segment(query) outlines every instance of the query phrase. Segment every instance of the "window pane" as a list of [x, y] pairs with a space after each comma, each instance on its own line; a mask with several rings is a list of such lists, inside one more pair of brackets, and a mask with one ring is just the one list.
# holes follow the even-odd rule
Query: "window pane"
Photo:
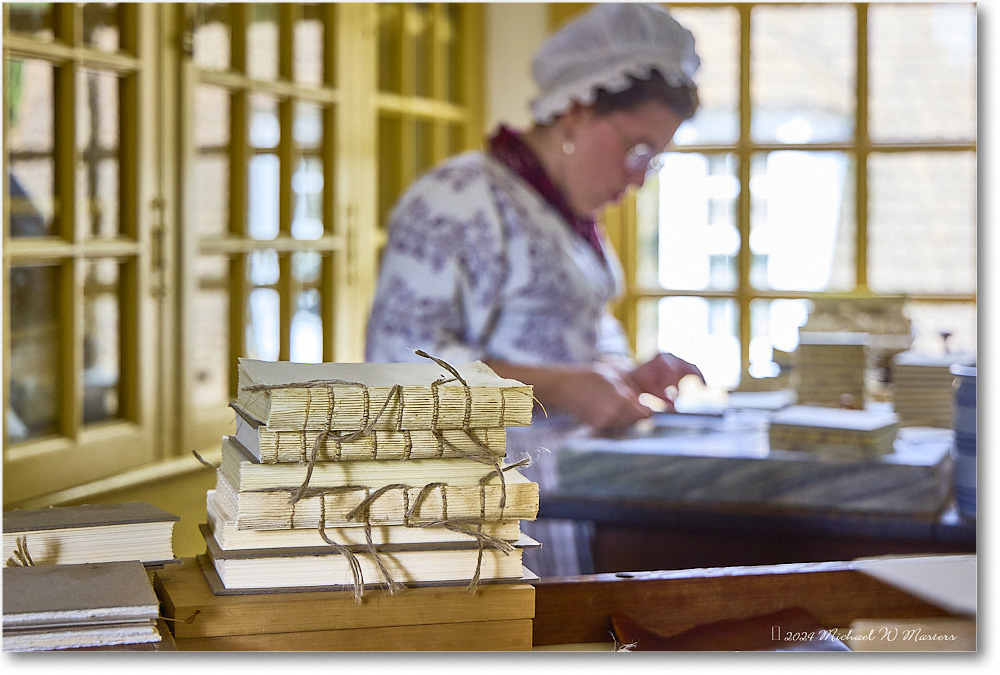
[[8, 63], [7, 79], [4, 93], [7, 99], [8, 113], [8, 127], [7, 131], [10, 211], [9, 234], [13, 238], [46, 236], [52, 234], [54, 216], [57, 205], [54, 196], [54, 69], [44, 61], [11, 59]]
[[83, 385], [84, 389], [83, 412], [85, 424], [109, 420], [119, 416], [119, 392], [121, 369], [120, 335], [122, 312], [121, 264], [115, 260], [106, 259], [86, 262], [85, 271], [84, 302]]
[[230, 97], [228, 91], [222, 88], [204, 85], [198, 85], [194, 92], [194, 99], [192, 131], [195, 147], [202, 148], [225, 149], [229, 142], [231, 125], [230, 114]]
[[323, 137], [323, 109], [319, 106], [312, 104], [299, 102], [295, 107], [295, 116], [292, 133], [295, 146], [300, 150], [317, 150], [322, 147]]
[[117, 52], [120, 48], [120, 23], [121, 19], [120, 5], [116, 3], [99, 3], [89, 2], [83, 4], [83, 39], [86, 46], [105, 52]]
[[456, 123], [447, 124], [446, 144], [447, 142], [446, 156], [450, 157], [467, 149], [465, 143], [465, 129], [463, 125]]
[[740, 345], [738, 335], [738, 309], [735, 301], [728, 299], [715, 299], [692, 297], [669, 298], [640, 300], [638, 307], [637, 355], [644, 359], [659, 351], [672, 353], [697, 365], [701, 369], [709, 386], [732, 388], [738, 384], [740, 376]]
[[701, 64], [696, 74], [700, 103], [696, 117], [684, 122], [675, 134], [674, 141], [677, 145], [735, 143], [739, 133], [738, 101], [739, 89], [739, 48], [740, 32], [738, 11], [731, 7], [671, 7], [671, 14], [693, 33]]
[[854, 287], [854, 254], [855, 238], [853, 180], [854, 167], [845, 153], [781, 151], [755, 155], [751, 165], [751, 220], [750, 245], [752, 256], [751, 283], [759, 289], [806, 291], [847, 290]]
[[61, 269], [52, 265], [23, 265], [11, 267], [8, 289], [10, 306], [10, 370], [9, 374], [10, 396], [6, 416], [8, 442], [23, 441], [57, 433], [59, 424], [60, 374], [63, 369], [62, 359], [60, 309]]
[[202, 68], [216, 70], [226, 70], [230, 67], [231, 59], [231, 5], [227, 3], [202, 3], [197, 6], [197, 25], [193, 37], [194, 64]]
[[404, 28], [412, 50], [404, 62], [404, 67], [411, 68], [413, 73], [412, 92], [403, 92], [409, 94], [421, 97], [428, 97], [433, 96], [432, 88], [432, 74], [433, 61], [432, 57], [433, 41], [431, 14], [431, 8], [429, 4], [414, 3], [405, 5], [404, 15], [405, 19]]
[[230, 305], [229, 292], [226, 286], [229, 267], [229, 260], [221, 256], [199, 256], [197, 260], [199, 280], [197, 291], [193, 298], [189, 318], [192, 323], [192, 361], [194, 369], [193, 387], [191, 393], [191, 403], [195, 408], [210, 407], [227, 404], [230, 398], [229, 385], [229, 369], [234, 358], [230, 353]]
[[53, 3], [11, 3], [5, 3], [9, 12], [9, 29], [13, 32], [28, 35], [37, 39], [50, 40], [55, 36]]
[[324, 182], [323, 161], [320, 153], [323, 143], [323, 109], [316, 105], [300, 103], [295, 106], [295, 117], [292, 131], [296, 149], [300, 153], [291, 183], [293, 207], [291, 230], [294, 239], [319, 239], [324, 233], [323, 215], [323, 192]]
[[[279, 231], [279, 159], [276, 153], [260, 153], [251, 157], [248, 175], [249, 182], [248, 197], [248, 219], [249, 233], [252, 238], [263, 240], [275, 239]], [[249, 139], [251, 147], [257, 149], [275, 149], [279, 142], [281, 132], [279, 122], [277, 101], [273, 97], [262, 95], [251, 95], [251, 114], [249, 130]]]
[[77, 226], [85, 235], [95, 237], [113, 237], [119, 235], [119, 164], [118, 155], [120, 139], [119, 95], [120, 85], [118, 75], [103, 71], [84, 70], [79, 73], [76, 114], [78, 162], [77, 167]]
[[869, 166], [870, 183], [869, 234], [870, 285], [876, 293], [973, 293], [976, 289], [976, 221], [977, 172], [975, 153], [897, 153], [871, 155]]
[[433, 166], [434, 162], [433, 147], [433, 124], [428, 121], [418, 119], [413, 121], [414, 133], [414, 169], [417, 176], [421, 175]]
[[759, 141], [789, 143], [848, 141], [854, 132], [856, 30], [855, 9], [848, 5], [820, 6], [763, 6], [753, 8], [751, 22], [751, 64], [752, 136]]
[[638, 214], [637, 279], [642, 287], [658, 286], [669, 289], [700, 290], [733, 290], [737, 284], [736, 263], [740, 241], [736, 219], [736, 206], [739, 193], [736, 157], [730, 154], [695, 154], [667, 153], [664, 166], [655, 178], [651, 176], [639, 193], [637, 204]]
[[977, 306], [973, 303], [952, 303], [908, 302], [905, 311], [912, 324], [913, 341], [911, 349], [928, 354], [943, 354], [946, 348], [952, 353], [963, 354], [975, 354], [977, 350]]
[[305, 285], [315, 284], [319, 282], [322, 269], [322, 257], [320, 253], [316, 251], [296, 251], [292, 253], [292, 268], [293, 278], [299, 283]]
[[376, 168], [378, 175], [378, 189], [379, 221], [380, 227], [385, 227], [388, 221], [391, 210], [403, 189], [398, 159], [402, 142], [402, 122], [398, 116], [380, 115], [378, 133], [379, 161]]
[[456, 3], [443, 3], [437, 30], [437, 39], [441, 45], [441, 49], [447, 70], [447, 75], [443, 80], [445, 91], [441, 93], [443, 99], [456, 103], [463, 102], [465, 97], [462, 76], [466, 63], [461, 52], [460, 31], [462, 7]]
[[323, 165], [320, 156], [305, 156], [300, 159], [298, 167], [292, 177], [293, 209], [291, 228], [292, 237], [296, 239], [319, 239], [324, 232], [322, 205], [323, 207]]
[[222, 235], [228, 231], [229, 211], [230, 157], [229, 153], [230, 127], [230, 95], [225, 89], [207, 86], [196, 86], [195, 91], [192, 130], [195, 148], [195, 155], [191, 185], [196, 206], [192, 213], [196, 230], [201, 236]]
[[248, 358], [273, 361], [278, 359], [280, 342], [279, 330], [280, 322], [280, 299], [277, 291], [269, 288], [256, 288], [251, 290], [248, 297], [245, 341], [245, 352]]
[[293, 48], [294, 54], [294, 73], [295, 79], [299, 84], [314, 85], [319, 85], [323, 84], [324, 44], [324, 27], [322, 15], [322, 5], [311, 3], [302, 6], [302, 15], [295, 24]]
[[268, 286], [276, 284], [281, 276], [277, 251], [271, 250], [264, 250], [251, 253], [247, 258], [247, 281], [254, 286]]
[[320, 313], [320, 292], [315, 289], [307, 289], [298, 293], [295, 305], [295, 312], [292, 318], [291, 328], [290, 361], [305, 363], [317, 363], [322, 362], [323, 352], [323, 340], [322, 321]]
[[870, 126], [873, 139], [877, 141], [916, 141], [971, 140], [976, 137], [977, 111], [977, 42], [976, 9], [974, 4], [937, 4], [915, 5], [874, 4], [869, 8], [870, 60]]
[[379, 3], [377, 7], [379, 21], [378, 26], [378, 55], [379, 89], [385, 92], [400, 93], [402, 89], [401, 69], [402, 63], [401, 49], [402, 39], [402, 7], [397, 3]]
[[246, 40], [247, 56], [246, 54], [248, 76], [256, 79], [273, 80], [278, 78], [278, 56], [279, 52], [278, 39], [279, 32], [278, 21], [278, 8], [275, 4], [267, 3], [248, 3], [247, 8], [249, 25], [247, 29]]
[[780, 299], [778, 300], [755, 300], [751, 302], [751, 336], [749, 348], [749, 376], [756, 378], [778, 377], [780, 370], [774, 359], [774, 350], [791, 353], [799, 346], [799, 330], [807, 321], [813, 303], [808, 300]]

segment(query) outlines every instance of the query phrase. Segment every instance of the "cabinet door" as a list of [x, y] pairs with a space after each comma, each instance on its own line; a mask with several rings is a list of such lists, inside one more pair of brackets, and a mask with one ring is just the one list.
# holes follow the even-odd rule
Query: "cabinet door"
[[159, 221], [155, 189], [158, 174], [150, 152], [154, 53], [149, 40], [153, 7], [115, 4], [16, 4], [4, 4], [5, 151], [3, 260], [4, 268], [4, 504], [101, 478], [153, 461], [163, 449], [155, 443], [157, 362], [152, 352], [159, 329], [157, 291], [163, 271], [155, 251]]

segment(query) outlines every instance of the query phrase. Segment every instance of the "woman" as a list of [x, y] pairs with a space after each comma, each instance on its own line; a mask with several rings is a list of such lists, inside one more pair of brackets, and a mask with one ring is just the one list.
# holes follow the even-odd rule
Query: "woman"
[[[606, 310], [619, 289], [620, 267], [594, 221], [602, 206], [618, 201], [630, 186], [641, 186], [653, 160], [667, 147], [679, 125], [697, 109], [697, 90], [692, 77], [699, 64], [691, 34], [658, 6], [625, 3], [597, 6], [550, 37], [535, 55], [532, 70], [541, 92], [531, 104], [535, 125], [522, 134], [503, 126], [489, 139], [489, 151], [463, 154], [441, 165], [414, 183], [394, 209], [368, 330], [367, 360], [388, 362], [416, 360], [417, 347], [453, 364], [485, 360], [497, 373], [532, 385], [547, 414], [527, 429], [510, 429], [507, 452], [558, 447], [560, 439], [582, 427], [599, 431], [624, 427], [653, 414], [639, 399], [644, 392], [670, 402], [666, 391], [686, 375], [702, 376], [695, 366], [666, 353], [637, 366], [632, 362], [621, 327]], [[565, 553], [563, 562], [525, 562], [538, 574], [574, 573], [573, 554], [536, 530], [532, 534], [548, 544], [548, 557]], [[546, 490], [554, 487], [555, 457], [542, 455], [526, 473]]]

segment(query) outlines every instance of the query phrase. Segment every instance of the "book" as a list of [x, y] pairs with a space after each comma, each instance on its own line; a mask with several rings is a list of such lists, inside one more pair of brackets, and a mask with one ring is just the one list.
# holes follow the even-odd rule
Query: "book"
[[312, 454], [317, 437], [322, 436], [317, 451], [316, 461], [399, 460], [439, 458], [484, 454], [503, 457], [506, 449], [506, 427], [473, 429], [415, 430], [377, 430], [353, 440], [341, 442], [337, 438], [347, 432], [340, 431], [335, 435], [326, 434], [321, 431], [277, 431], [270, 429], [247, 413], [236, 401], [230, 403], [236, 414], [236, 427], [234, 437], [253, 455], [264, 463], [308, 461]]
[[8, 511], [3, 513], [3, 561], [14, 558], [20, 541], [35, 565], [62, 564], [73, 564], [122, 560], [138, 560], [148, 564], [159, 564], [174, 558], [172, 546], [172, 530], [179, 517], [143, 502], [131, 502], [116, 504], [101, 504]]
[[[479, 583], [501, 580], [521, 581], [522, 575], [521, 552], [524, 547], [539, 545], [534, 540], [523, 535], [510, 551], [488, 546], [472, 548], [438, 548], [419, 550], [402, 548], [377, 553], [379, 560], [364, 546], [353, 546], [353, 555], [359, 564], [362, 582], [365, 588], [376, 588], [386, 581], [379, 563], [383, 566], [393, 582], [406, 586], [470, 582], [479, 573]], [[345, 590], [353, 588], [354, 579], [350, 561], [343, 553], [328, 545], [296, 549], [246, 550], [222, 550], [207, 527], [203, 530], [207, 545], [207, 554], [222, 584], [228, 589], [277, 589], [306, 587], [311, 588], [332, 587]]]
[[841, 409], [804, 405], [789, 407], [772, 415], [769, 428], [770, 448], [775, 449], [837, 454], [847, 457], [891, 454], [900, 422], [896, 413], [878, 411]]
[[478, 486], [481, 480], [497, 470], [494, 465], [463, 458], [435, 459], [401, 461], [317, 462], [311, 469], [306, 463], [289, 463], [263, 464], [232, 437], [224, 437], [220, 470], [236, 491], [251, 491], [278, 488], [297, 488], [303, 484], [309, 473], [309, 486], [313, 488], [328, 488], [346, 485], [362, 485], [374, 489], [397, 483], [420, 486], [435, 482], [444, 482], [450, 485]]
[[808, 405], [837, 406], [849, 400], [855, 408], [864, 404], [866, 394], [865, 374], [868, 367], [870, 336], [865, 333], [849, 333], [800, 331], [800, 345], [793, 353], [793, 368], [792, 379], [799, 403]]
[[530, 425], [534, 403], [531, 387], [518, 381], [500, 377], [482, 361], [454, 366], [469, 387], [457, 381], [452, 374], [436, 363], [394, 363], [390, 364], [346, 363], [303, 364], [286, 362], [268, 362], [242, 358], [239, 361], [237, 403], [249, 415], [273, 431], [358, 430], [372, 423], [379, 430], [455, 429]]
[[4, 649], [29, 651], [156, 642], [161, 640], [156, 626], [159, 604], [143, 564], [136, 560], [97, 563], [4, 567], [3, 572], [3, 629]]
[[[228, 510], [229, 505], [215, 498], [215, 490], [209, 490], [206, 497], [207, 523], [219, 547], [224, 550], [257, 549], [279, 549], [327, 546], [318, 529], [241, 530], [236, 527], [237, 513]], [[400, 525], [380, 525], [370, 528], [372, 543], [387, 550], [399, 547], [415, 548], [476, 546], [477, 538], [442, 526], [417, 528]], [[367, 537], [362, 524], [346, 527], [332, 527], [325, 530], [327, 537], [347, 547], [367, 545]], [[518, 540], [521, 534], [518, 520], [509, 520], [486, 523], [482, 526], [483, 535], [510, 542]]]
[[[424, 484], [387, 490], [370, 504], [367, 521], [376, 525], [402, 525], [443, 520], [462, 521], [473, 523], [503, 520], [534, 520], [538, 511], [538, 484], [528, 480], [515, 469], [504, 471], [504, 484], [495, 473], [484, 484], [475, 486], [443, 485], [426, 491], [422, 502], [414, 505], [424, 488]], [[322, 522], [326, 527], [363, 524], [366, 519], [356, 514], [353, 520], [347, 516], [375, 491], [368, 487], [360, 487], [343, 490], [310, 489], [303, 498], [292, 504], [291, 499], [299, 487], [279, 488], [255, 491], [238, 491], [219, 469], [214, 496], [236, 515], [236, 529], [277, 529], [318, 528]], [[502, 496], [506, 502], [501, 509]]]
[[534, 616], [535, 589], [527, 583], [481, 585], [471, 595], [464, 585], [404, 588], [392, 594], [382, 588], [369, 591], [361, 604], [357, 604], [352, 591], [330, 590], [284, 593], [252, 592], [215, 594], [197, 559], [185, 558], [154, 571], [154, 585], [162, 603], [162, 610], [181, 650], [184, 639], [239, 636], [291, 635], [302, 632], [393, 627], [416, 631], [421, 626], [452, 626], [472, 622], [530, 619]]
[[936, 356], [910, 351], [895, 355], [891, 368], [893, 409], [899, 414], [903, 426], [923, 426], [951, 428], [953, 407], [955, 376], [949, 371], [952, 365], [963, 361], [963, 355], [951, 354]]

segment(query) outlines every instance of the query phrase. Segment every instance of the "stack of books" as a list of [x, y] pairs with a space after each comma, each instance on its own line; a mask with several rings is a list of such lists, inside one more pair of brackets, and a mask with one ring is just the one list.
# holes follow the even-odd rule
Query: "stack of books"
[[955, 377], [949, 370], [952, 365], [961, 361], [961, 357], [954, 355], [935, 356], [909, 351], [895, 355], [891, 372], [893, 406], [903, 425], [950, 428], [953, 403], [953, 386]]
[[74, 649], [153, 649], [162, 639], [157, 623], [159, 604], [144, 566], [137, 561], [61, 565], [43, 565], [4, 567], [3, 575], [3, 650], [8, 651], [40, 651]]
[[796, 405], [774, 413], [771, 417], [769, 427], [769, 439], [771, 450], [805, 451], [837, 459], [862, 459], [891, 454], [899, 426], [898, 416], [894, 413], [881, 411], [840, 409], [818, 406]]
[[796, 392], [798, 404], [836, 407], [863, 408], [865, 401], [865, 378], [868, 361], [867, 351], [870, 338], [866, 333], [829, 333], [804, 331], [800, 333], [800, 343], [793, 355], [793, 386]]
[[29, 510], [14, 510], [3, 513], [3, 558], [10, 565], [27, 565], [74, 564], [137, 560], [149, 566], [160, 565], [174, 559], [172, 532], [179, 517], [143, 502], [132, 502], [106, 505], [97, 504], [66, 507], [51, 507]]
[[363, 605], [378, 588], [394, 597], [427, 586], [467, 593], [489, 585], [518, 586], [537, 578], [521, 564], [522, 549], [539, 544], [521, 533], [520, 521], [537, 517], [538, 485], [526, 479], [506, 457], [506, 426], [530, 424], [534, 401], [530, 386], [500, 377], [481, 362], [453, 367], [442, 362], [390, 364], [300, 364], [240, 360], [235, 433], [224, 438], [216, 485], [207, 495], [207, 521], [202, 527], [208, 552], [199, 558], [214, 595], [326, 592], [345, 593]]

